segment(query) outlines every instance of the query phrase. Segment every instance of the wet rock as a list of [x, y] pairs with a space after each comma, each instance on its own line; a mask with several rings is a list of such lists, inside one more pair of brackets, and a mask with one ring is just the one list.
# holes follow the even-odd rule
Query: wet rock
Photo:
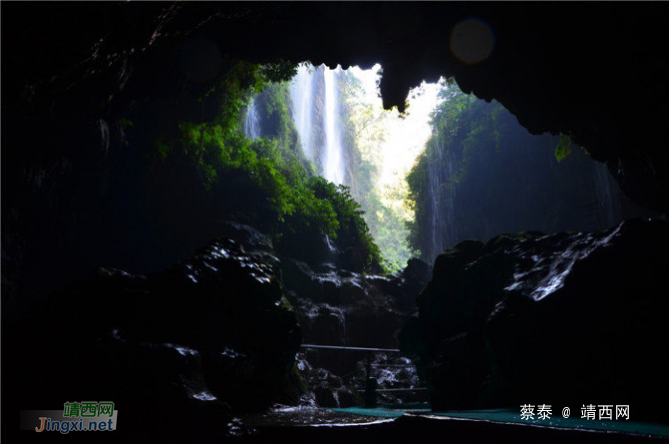
[[332, 390], [325, 387], [317, 387], [314, 389], [314, 393], [318, 407], [319, 406], [328, 408], [339, 407], [339, 405], [336, 399]]
[[427, 283], [430, 279], [432, 275], [433, 270], [431, 265], [420, 259], [416, 258], [412, 258], [407, 261], [407, 266], [402, 270], [401, 275], [404, 279], [418, 283]]
[[[379, 348], [398, 348], [396, 336], [405, 320], [416, 309], [415, 296], [425, 284], [431, 268], [422, 261], [412, 260], [406, 269], [394, 276], [385, 276], [357, 273], [330, 263], [310, 264], [294, 259], [283, 259], [283, 280], [286, 291], [295, 310], [304, 335], [303, 343], [308, 344]], [[317, 404], [322, 406], [345, 405], [360, 405], [363, 399], [360, 390], [364, 390], [368, 354], [343, 350], [317, 349], [305, 349], [300, 370], [314, 392]], [[375, 364], [373, 374], [379, 382], [380, 388], [394, 388], [412, 386], [409, 379], [416, 374], [413, 367], [409, 369], [400, 366], [406, 365], [399, 356], [389, 358], [372, 352], [369, 357]], [[385, 395], [378, 399], [387, 402], [398, 401], [397, 397]], [[329, 376], [321, 381], [313, 376], [318, 372]], [[381, 365], [381, 358], [391, 366], [384, 369]]]
[[[369, 275], [339, 268], [329, 263], [310, 265], [294, 259], [284, 259], [283, 276], [285, 288], [301, 325], [305, 344], [382, 348], [397, 348], [396, 335], [409, 314], [415, 310], [415, 296], [425, 284], [431, 268], [422, 261], [412, 261], [404, 271], [394, 276]], [[329, 406], [334, 402], [353, 405], [362, 403], [362, 398], [354, 393], [365, 388], [367, 353], [336, 350], [309, 349], [305, 352], [302, 372], [315, 392], [318, 405]], [[331, 381], [324, 385], [306, 373], [312, 373], [317, 369], [337, 378], [345, 377], [333, 392]], [[374, 370], [382, 388], [395, 388], [389, 374], [379, 373]], [[394, 368], [394, 375], [403, 375], [408, 372], [403, 368]], [[372, 359], [379, 359], [378, 354], [370, 354]]]
[[[276, 402], [295, 402], [306, 390], [294, 364], [302, 335], [295, 316], [284, 298], [278, 276], [280, 261], [271, 253], [271, 244], [251, 228], [238, 225], [230, 228], [238, 231], [235, 236], [216, 239], [189, 258], [159, 273], [143, 276], [108, 268], [101, 268], [96, 275], [31, 310], [25, 320], [10, 333], [23, 338], [22, 344], [33, 344], [39, 351], [21, 346], [3, 350], [13, 362], [20, 362], [19, 371], [8, 375], [12, 383], [9, 396], [25, 409], [56, 408], [65, 402], [87, 400], [111, 400], [125, 415], [125, 428], [135, 439], [150, 423], [153, 430], [179, 416], [209, 418], [218, 417], [215, 424], [225, 424], [224, 418], [233, 412], [261, 410]], [[145, 411], [157, 411], [155, 423], [146, 422]], [[168, 408], [171, 414], [160, 416]]]
[[[396, 347], [392, 333], [400, 327], [407, 314], [398, 310], [395, 300], [384, 287], [399, 286], [389, 279], [384, 277], [365, 275], [325, 264], [312, 267], [303, 262], [286, 258], [284, 262], [283, 282], [303, 328], [304, 342], [315, 344], [378, 347]], [[395, 288], [394, 293], [400, 292]]]
[[434, 410], [459, 409], [470, 409], [479, 407], [479, 398], [483, 382], [488, 374], [489, 363], [483, 335], [475, 332], [465, 332], [441, 341], [438, 348], [433, 357], [425, 366], [425, 372], [426, 378], [432, 385], [430, 400]]
[[531, 233], [498, 236], [481, 248], [463, 250], [458, 246], [437, 258], [433, 279], [419, 297], [419, 315], [407, 322], [400, 337], [402, 348], [415, 356], [420, 370], [432, 388], [433, 409], [481, 407], [536, 402], [575, 407], [585, 404], [634, 404], [637, 416], [657, 416], [669, 391], [669, 386], [660, 367], [655, 364], [668, 337], [665, 325], [669, 305], [663, 280], [663, 266], [659, 260], [669, 242], [669, 228], [667, 223], [635, 220], [625, 222], [611, 230], [595, 233], [562, 233], [550, 235]]
[[321, 367], [315, 367], [307, 360], [305, 352], [298, 354], [298, 368], [308, 384], [312, 388], [313, 398], [316, 405], [322, 407], [348, 407], [361, 404], [361, 396], [357, 393], [351, 390], [351, 381], [343, 378], [332, 373], [332, 372]]
[[[422, 385], [415, 366], [407, 357], [394, 353], [375, 353], [369, 363], [370, 377], [377, 391], [376, 400], [378, 404], [391, 404], [411, 402], [427, 402], [427, 393], [422, 391]], [[367, 361], [358, 362], [359, 370], [348, 386], [360, 389], [366, 389], [368, 385], [366, 378], [367, 374]], [[382, 391], [388, 389], [393, 390], [402, 389], [399, 391]]]
[[416, 297], [430, 280], [432, 276], [433, 270], [431, 265], [417, 258], [410, 258], [407, 265], [393, 281], [398, 291], [394, 294], [397, 302], [398, 308], [403, 311], [410, 313], [416, 310]]

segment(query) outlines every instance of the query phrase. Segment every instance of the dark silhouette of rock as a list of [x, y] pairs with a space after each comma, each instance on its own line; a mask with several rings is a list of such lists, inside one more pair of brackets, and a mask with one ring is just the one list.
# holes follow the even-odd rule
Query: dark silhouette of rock
[[[222, 230], [235, 236], [216, 239], [195, 254], [161, 272], [146, 276], [134, 275], [120, 270], [101, 268], [96, 275], [31, 309], [23, 322], [8, 333], [19, 339], [12, 348], [3, 348], [3, 357], [15, 364], [4, 372], [11, 384], [3, 386], [3, 395], [18, 409], [57, 409], [65, 402], [88, 400], [112, 400], [124, 419], [121, 434], [132, 440], [149, 437], [150, 432], [168, 425], [177, 434], [193, 435], [189, 431], [198, 424], [223, 438], [232, 412], [259, 411], [276, 402], [295, 403], [306, 389], [294, 363], [302, 335], [294, 313], [283, 296], [278, 274], [280, 262], [273, 254], [268, 238], [250, 227], [232, 223]], [[192, 419], [174, 422], [179, 416]]]
[[[168, 114], [170, 122], [211, 120], [218, 109], [213, 100], [197, 101], [223, 76], [233, 57], [261, 63], [282, 59], [369, 67], [380, 61], [385, 69], [380, 87], [385, 107], [402, 107], [410, 86], [452, 74], [462, 89], [487, 100], [498, 99], [532, 132], [565, 133], [611, 169], [624, 191], [638, 203], [664, 213], [669, 207], [669, 165], [666, 152], [668, 19], [667, 5], [497, 5], [486, 3], [308, 4], [96, 3], [68, 6], [12, 2], [3, 5], [3, 131], [2, 260], [3, 282], [3, 360], [3, 396], [13, 407], [42, 408], [33, 401], [49, 400], [51, 409], [68, 400], [98, 398], [100, 388], [129, 401], [125, 409], [135, 421], [149, 408], [182, 406], [151, 418], [159, 424], [192, 423], [202, 410], [209, 421], [228, 407], [201, 394], [205, 386], [232, 406], [241, 387], [214, 383], [211, 375], [223, 374], [257, 383], [258, 405], [267, 403], [283, 380], [274, 376], [295, 377], [287, 367], [300, 340], [292, 317], [281, 305], [280, 290], [273, 276], [275, 261], [267, 250], [251, 256], [227, 241], [210, 246], [236, 252], [235, 259], [205, 259], [201, 255], [167, 270], [143, 277], [109, 269], [53, 298], [45, 299], [100, 263], [129, 263], [152, 273], [204, 243], [218, 232], [219, 208], [196, 192], [197, 179], [173, 175], [179, 164], [160, 172], [172, 180], [152, 182], [153, 164], [125, 145], [123, 118], [132, 106]], [[442, 294], [436, 281], [418, 302], [422, 314], [408, 322], [404, 337], [426, 366], [444, 363], [434, 356], [457, 356], [462, 349], [473, 350], [472, 364], [485, 361], [476, 344], [485, 343], [489, 368], [481, 392], [498, 404], [520, 394], [557, 393], [597, 398], [606, 388], [650, 410], [668, 397], [659, 357], [663, 357], [667, 300], [660, 284], [666, 239], [658, 225], [628, 224], [603, 244], [591, 243], [606, 237], [566, 234], [547, 238], [503, 236], [488, 243], [472, 263], [462, 251], [438, 266], [458, 291]], [[473, 15], [490, 24], [496, 44], [488, 59], [474, 64], [464, 63], [450, 51], [451, 31]], [[193, 78], [197, 61], [182, 55], [195, 42], [206, 42], [207, 52], [224, 58]], [[522, 252], [533, 243], [554, 246], [557, 252], [594, 250], [572, 262], [544, 250], [538, 252], [539, 264]], [[536, 302], [533, 291], [550, 287], [546, 277], [565, 272], [563, 285]], [[207, 267], [221, 260], [230, 274], [212, 274]], [[598, 371], [576, 373], [571, 363], [591, 364]], [[437, 379], [469, 371], [433, 369]], [[336, 283], [323, 283], [324, 297], [338, 294]], [[257, 323], [274, 332], [269, 340], [251, 327]], [[570, 326], [563, 340], [554, 330], [557, 324]], [[152, 187], [173, 182], [164, 193], [152, 193]], [[452, 261], [462, 273], [448, 274]], [[527, 274], [515, 277], [515, 266]]]
[[[285, 60], [370, 67], [380, 61], [384, 69], [380, 88], [385, 107], [403, 106], [409, 87], [452, 75], [462, 89], [486, 100], [498, 99], [531, 133], [568, 133], [574, 142], [586, 147], [593, 158], [606, 163], [623, 189], [635, 202], [662, 213], [669, 206], [669, 164], [663, 144], [667, 97], [666, 81], [669, 9], [664, 5], [542, 5], [538, 7], [484, 3], [307, 4], [302, 2], [277, 4], [103, 3], [63, 8], [17, 2], [5, 5], [3, 56], [11, 62], [3, 69], [3, 176], [3, 204], [3, 311], [13, 323], [32, 301], [59, 290], [90, 272], [87, 266], [105, 264], [146, 273], [162, 269], [217, 235], [211, 221], [219, 217], [222, 199], [207, 200], [197, 193], [198, 180], [179, 176], [177, 167], [154, 173], [152, 164], [127, 147], [123, 120], [133, 108], [147, 119], [137, 123], [136, 143], [152, 144], [156, 134], [167, 129], [151, 127], [154, 114], [165, 114], [171, 123], [211, 121], [219, 108], [213, 97], [199, 101], [226, 73], [235, 58], [261, 63]], [[466, 63], [451, 52], [451, 34], [458, 24], [475, 16], [491, 28], [495, 44], [488, 58], [476, 64]], [[155, 188], [167, 186], [151, 174], [180, 177], [170, 189], [158, 193]], [[194, 48], [199, 51], [184, 62], [184, 52]], [[197, 54], [214, 54], [215, 64]], [[235, 200], [235, 193], [225, 193], [228, 203]]]
[[484, 245], [460, 244], [437, 258], [433, 279], [418, 297], [419, 315], [407, 322], [400, 336], [402, 350], [415, 356], [420, 369], [432, 389], [431, 397], [434, 410], [516, 405], [532, 401], [566, 406], [586, 404], [631, 404], [638, 417], [661, 419], [669, 389], [662, 366], [658, 364], [668, 338], [665, 326], [669, 301], [666, 297], [663, 256], [669, 241], [669, 225], [665, 222], [631, 220], [604, 232], [578, 233], [500, 235]]
[[[5, 72], [12, 103], [30, 111], [39, 118], [54, 112], [52, 105], [67, 108], [61, 101], [66, 91], [74, 95], [70, 104], [99, 114], [121, 109], [131, 100], [170, 99], [182, 92], [187, 78], [193, 93], [181, 98], [182, 109], [200, 120], [214, 111], [214, 104], [203, 107], [193, 98], [208, 90], [225, 71], [225, 56], [263, 63], [279, 59], [341, 66], [383, 64], [384, 73], [380, 86], [385, 108], [403, 108], [410, 87], [453, 75], [462, 89], [486, 100], [496, 99], [517, 116], [521, 124], [534, 133], [548, 132], [570, 134], [576, 144], [587, 147], [593, 158], [607, 163], [624, 190], [637, 202], [660, 212], [667, 210], [667, 155], [658, 145], [667, 113], [657, 104], [666, 102], [669, 91], [664, 85], [668, 37], [664, 31], [669, 15], [666, 5], [545, 5], [529, 8], [522, 5], [468, 4], [348, 4], [344, 5], [282, 4], [182, 4], [135, 5], [131, 3], [92, 5], [63, 9], [45, 6], [8, 5], [4, 12], [10, 17], [4, 30], [15, 38], [5, 47], [7, 58], [15, 61]], [[473, 61], [458, 55], [454, 32], [473, 17], [492, 33], [492, 49], [484, 59]], [[188, 49], [213, 55], [184, 64], [183, 55]], [[612, 93], [628, 87], [629, 94]], [[628, 79], [624, 87], [618, 80]]]
[[[396, 336], [407, 317], [416, 310], [415, 296], [426, 283], [430, 273], [430, 267], [422, 261], [415, 259], [402, 271], [392, 276], [364, 274], [337, 267], [329, 263], [309, 264], [293, 259], [286, 258], [282, 261], [285, 292], [297, 315], [303, 334], [303, 343], [307, 344], [397, 349], [398, 345]], [[302, 372], [313, 390], [316, 403], [323, 406], [362, 404], [362, 397], [352, 394], [364, 389], [366, 372], [367, 353], [333, 350], [307, 349], [301, 362]], [[407, 364], [397, 354], [390, 357], [373, 352], [369, 357], [375, 364], [372, 374], [377, 377], [382, 388], [406, 387], [417, 382], [412, 379], [415, 375], [414, 369], [392, 366]]]

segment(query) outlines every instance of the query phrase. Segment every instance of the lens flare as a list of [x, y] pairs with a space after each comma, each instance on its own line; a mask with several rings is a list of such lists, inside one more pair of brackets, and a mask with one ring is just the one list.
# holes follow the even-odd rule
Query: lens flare
[[491, 54], [495, 45], [495, 39], [494, 34], [490, 26], [482, 20], [474, 18], [470, 18], [462, 21], [455, 25], [452, 31], [450, 39], [450, 48], [452, 53], [461, 61], [467, 64], [474, 64], [479, 63], [487, 59]]

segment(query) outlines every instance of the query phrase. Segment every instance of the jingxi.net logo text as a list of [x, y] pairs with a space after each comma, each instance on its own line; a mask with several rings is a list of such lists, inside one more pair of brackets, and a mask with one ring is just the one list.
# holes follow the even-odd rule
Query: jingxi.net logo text
[[114, 403], [109, 401], [102, 402], [91, 401], [65, 402], [63, 410], [21, 410], [21, 430], [33, 430], [38, 433], [46, 431], [57, 431], [63, 434], [76, 431], [113, 431], [117, 429], [118, 411], [114, 409]]

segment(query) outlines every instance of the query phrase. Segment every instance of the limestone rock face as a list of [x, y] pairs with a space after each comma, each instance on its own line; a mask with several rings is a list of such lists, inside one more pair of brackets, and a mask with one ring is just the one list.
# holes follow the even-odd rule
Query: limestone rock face
[[[88, 265], [109, 264], [146, 273], [162, 269], [218, 234], [212, 220], [219, 219], [221, 199], [198, 196], [200, 181], [175, 165], [156, 170], [137, 147], [150, 146], [163, 128], [154, 127], [157, 115], [172, 123], [212, 121], [221, 107], [213, 95], [203, 97], [224, 78], [234, 59], [260, 63], [311, 60], [314, 65], [371, 67], [378, 62], [384, 66], [380, 89], [386, 107], [403, 107], [410, 87], [452, 75], [464, 92], [501, 103], [532, 133], [569, 134], [575, 143], [584, 146], [595, 160], [605, 162], [626, 194], [639, 204], [662, 213], [669, 208], [669, 162], [664, 143], [668, 109], [659, 105], [669, 100], [667, 61], [669, 9], [664, 5], [548, 5], [537, 8], [479, 2], [465, 5], [459, 3], [323, 4], [296, 2], [276, 4], [191, 4], [187, 2], [144, 4], [105, 2], [71, 8], [15, 3], [5, 5], [5, 58], [3, 107], [3, 183], [9, 192], [3, 193], [2, 307], [11, 322], [22, 315], [26, 306], [89, 273]], [[465, 63], [450, 51], [453, 29], [473, 16], [489, 24], [497, 42], [489, 58], [475, 64]], [[225, 192], [227, 200], [237, 205], [235, 193]], [[141, 116], [132, 123], [127, 119], [133, 112]]]
[[[184, 79], [188, 79], [194, 94], [178, 98], [182, 109], [195, 119], [204, 119], [216, 106], [204, 108], [194, 99], [211, 88], [224, 72], [222, 60], [227, 56], [263, 63], [276, 60], [311, 61], [315, 64], [370, 67], [378, 61], [385, 67], [380, 89], [385, 107], [404, 109], [409, 89], [424, 80], [435, 81], [441, 76], [454, 76], [461, 88], [486, 100], [497, 99], [533, 133], [570, 134], [576, 143], [586, 147], [596, 160], [606, 162], [623, 189], [638, 203], [663, 213], [668, 209], [667, 154], [661, 142], [667, 111], [657, 104], [666, 102], [669, 92], [665, 85], [669, 11], [665, 5], [546, 5], [530, 9], [523, 5], [469, 4], [315, 5], [300, 3], [276, 5], [191, 5], [178, 3], [141, 5], [111, 3], [64, 10], [52, 6], [28, 7], [21, 5], [8, 5], [6, 32], [14, 37], [5, 49], [8, 58], [17, 62], [6, 67], [7, 95], [15, 107], [11, 126], [24, 140], [26, 115], [38, 119], [56, 112], [68, 114], [70, 106], [104, 118], [135, 100], [170, 100], [184, 90]], [[457, 27], [474, 16], [486, 25], [493, 38], [490, 56], [476, 62], [463, 60], [452, 45]], [[187, 56], [195, 48], [208, 57]], [[53, 153], [53, 137], [49, 138], [47, 153]], [[343, 34], [332, 29], [347, 29]]]
[[[225, 433], [226, 419], [231, 412], [260, 410], [276, 402], [295, 402], [304, 392], [304, 384], [297, 371], [295, 357], [302, 337], [296, 318], [284, 297], [278, 276], [279, 260], [273, 255], [269, 239], [248, 226], [229, 223], [227, 237], [217, 238], [195, 254], [163, 271], [147, 276], [133, 275], [120, 270], [103, 268], [86, 281], [75, 285], [44, 304], [34, 308], [13, 333], [23, 339], [15, 349], [3, 350], [11, 361], [20, 363], [8, 368], [11, 385], [7, 390], [25, 409], [56, 408], [66, 402], [86, 400], [112, 400], [121, 413], [127, 433], [153, 430], [185, 416], [176, 423], [184, 425], [186, 434], [202, 421], [214, 421], [218, 426], [207, 425], [208, 433]], [[156, 421], [150, 429], [141, 423], [150, 420]], [[192, 418], [190, 425], [183, 418]], [[33, 350], [24, 344], [33, 344]]]
[[[398, 346], [392, 334], [400, 329], [407, 315], [398, 309], [395, 297], [381, 288], [380, 281], [389, 286], [395, 286], [390, 278], [371, 275], [365, 275], [325, 264], [312, 268], [304, 262], [286, 259], [283, 275], [287, 296], [294, 307], [303, 332], [303, 342], [309, 344], [344, 346], [394, 348]], [[355, 369], [358, 362], [363, 356], [328, 351], [309, 353], [311, 364], [317, 367], [323, 367], [339, 375], [348, 373]]]
[[418, 297], [419, 314], [406, 323], [400, 336], [402, 348], [416, 357], [421, 371], [430, 386], [434, 409], [465, 408], [536, 402], [575, 407], [585, 404], [633, 404], [638, 415], [651, 417], [662, 409], [669, 387], [658, 360], [663, 354], [668, 335], [665, 327], [669, 305], [666, 295], [663, 258], [669, 243], [669, 227], [666, 223], [635, 220], [626, 222], [607, 231], [595, 233], [580, 233], [499, 235], [485, 245], [474, 243], [460, 244], [437, 258], [433, 278]]
[[[395, 275], [387, 276], [359, 273], [327, 263], [308, 264], [299, 260], [286, 258], [283, 262], [283, 279], [286, 295], [295, 311], [303, 333], [303, 344], [398, 349], [397, 335], [405, 321], [416, 309], [415, 296], [430, 278], [431, 266], [417, 259], [411, 260], [407, 267]], [[394, 353], [372, 353], [325, 349], [306, 349], [300, 357], [300, 370], [312, 389], [315, 402], [321, 406], [341, 406], [361, 404], [362, 400], [359, 390], [364, 389], [367, 359], [371, 359], [371, 376], [376, 378], [380, 388], [402, 388], [417, 386], [418, 382], [415, 369], [406, 358]], [[333, 257], [333, 262], [338, 264], [337, 257]]]

